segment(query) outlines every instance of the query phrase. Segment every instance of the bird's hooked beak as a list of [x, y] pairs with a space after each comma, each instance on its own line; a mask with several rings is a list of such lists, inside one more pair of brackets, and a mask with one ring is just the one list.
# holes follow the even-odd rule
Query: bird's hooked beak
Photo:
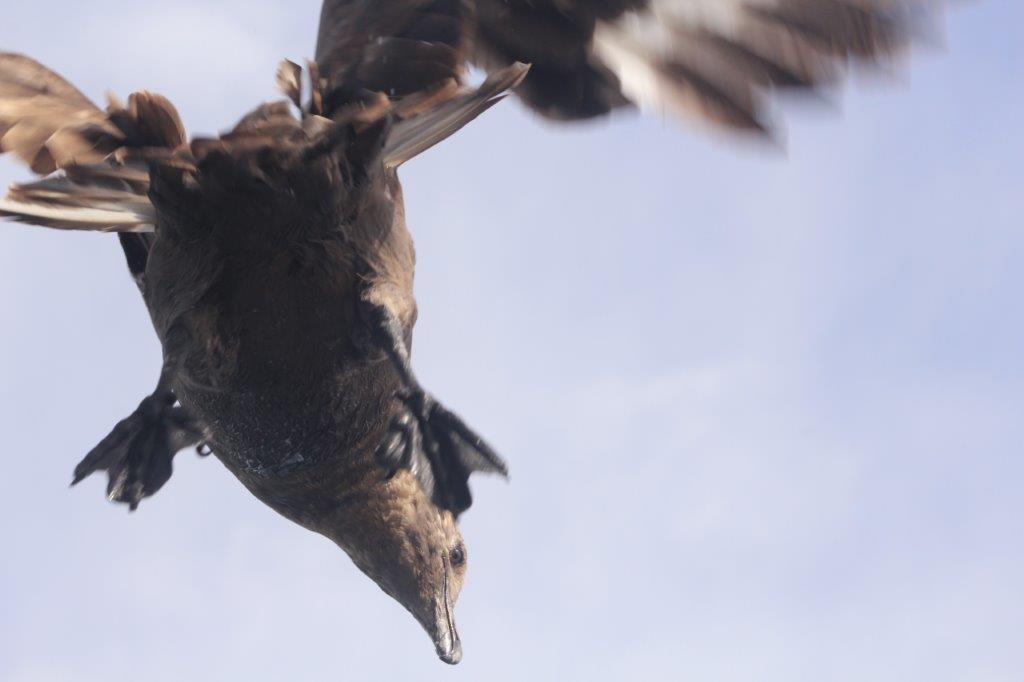
[[450, 588], [450, 578], [451, 568], [445, 559], [443, 587], [436, 600], [433, 623], [424, 623], [425, 628], [433, 639], [439, 658], [444, 662], [451, 665], [457, 665], [462, 659], [462, 646], [457, 630], [454, 617], [454, 606]]

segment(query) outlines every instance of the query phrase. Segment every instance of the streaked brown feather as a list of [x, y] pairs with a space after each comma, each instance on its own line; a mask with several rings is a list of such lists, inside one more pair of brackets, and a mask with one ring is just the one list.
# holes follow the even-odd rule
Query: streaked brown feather
[[[526, 103], [542, 115], [559, 120], [600, 116], [632, 100], [645, 105], [658, 98], [660, 107], [692, 114], [728, 127], [765, 128], [767, 101], [756, 92], [763, 88], [814, 89], [834, 83], [843, 73], [847, 61], [855, 59], [869, 66], [885, 62], [914, 39], [922, 20], [942, 11], [942, 0], [677, 0], [476, 0], [473, 60], [491, 69], [516, 60], [532, 63], [532, 70], [518, 91]], [[622, 71], [621, 65], [607, 58], [607, 38], [628, 37], [627, 56], [642, 73], [643, 85]], [[637, 89], [643, 87], [659, 90], [646, 96]], [[635, 35], [638, 26], [649, 32]], [[725, 14], [731, 21], [717, 21]]]
[[471, 7], [470, 0], [393, 0], [387, 3], [358, 2], [351, 0], [327, 0], [323, 6], [316, 58], [322, 85], [323, 114], [331, 118], [335, 111], [364, 99], [374, 93], [384, 93], [393, 98], [399, 98], [435, 88], [452, 78], [461, 82], [467, 48]]
[[60, 76], [26, 56], [0, 53], [0, 151], [14, 154], [39, 175], [47, 175], [60, 168], [66, 171], [63, 175], [12, 187], [6, 199], [0, 202], [0, 214], [15, 220], [63, 229], [131, 232], [150, 231], [155, 218], [148, 198], [149, 178], [143, 161], [171, 161], [173, 153], [186, 143], [185, 129], [173, 105], [165, 97], [145, 91], [132, 94], [126, 106], [111, 97], [107, 111], [102, 111]]
[[40, 176], [74, 165], [99, 163], [119, 149], [129, 149], [141, 154], [147, 148], [175, 149], [184, 144], [186, 137], [183, 124], [173, 105], [165, 97], [145, 91], [132, 94], [126, 108], [113, 101], [106, 112], [102, 111], [62, 78], [37, 62], [22, 55], [0, 53], [0, 151], [13, 154], [29, 165]]
[[677, 107], [692, 109], [700, 116], [715, 123], [740, 130], [747, 130], [765, 133], [768, 127], [758, 118], [759, 107], [755, 100], [756, 96], [749, 84], [739, 83], [730, 88], [730, 83], [705, 75], [700, 69], [680, 60], [657, 64], [658, 73], [670, 83], [665, 87], [671, 88], [678, 99]]
[[812, 91], [836, 82], [852, 60], [869, 67], [887, 63], [913, 40], [923, 17], [930, 17], [942, 10], [943, 0], [720, 0], [679, 4], [674, 12], [672, 0], [650, 0], [657, 8], [611, 23], [598, 22], [595, 37], [596, 54], [618, 74], [625, 94], [643, 105], [679, 114], [690, 114], [725, 127], [772, 131], [767, 116], [769, 102], [762, 91], [771, 88]]
[[302, 107], [302, 67], [299, 65], [289, 60], [283, 60], [280, 64], [276, 76], [276, 81], [278, 89], [297, 107]]
[[151, 232], [155, 223], [155, 212], [143, 189], [148, 187], [148, 173], [143, 184], [139, 173], [146, 173], [141, 168], [134, 168], [120, 173], [115, 167], [104, 164], [96, 166], [80, 166], [75, 168], [73, 174], [49, 177], [35, 182], [12, 186], [6, 198], [0, 201], [0, 215], [22, 222], [60, 229], [111, 232]]
[[787, 27], [799, 33], [818, 48], [832, 54], [844, 57], [852, 55], [863, 58], [873, 58], [890, 53], [903, 44], [906, 32], [895, 16], [886, 11], [884, 3], [875, 2], [862, 6], [840, 0], [786, 0], [777, 7], [765, 7], [751, 5], [749, 11], [752, 16]]
[[502, 99], [527, 76], [529, 66], [522, 64], [515, 64], [490, 75], [480, 87], [465, 91], [439, 105], [431, 107], [416, 115], [395, 124], [385, 144], [383, 155], [385, 166], [396, 167], [448, 138]]
[[694, 40], [699, 42], [710, 51], [719, 53], [722, 59], [732, 63], [745, 70], [750, 76], [751, 80], [761, 85], [770, 85], [775, 87], [812, 88], [818, 84], [819, 74], [792, 68], [788, 65], [771, 59], [754, 51], [751, 47], [736, 40], [707, 31], [702, 31], [692, 36]]
[[140, 149], [148, 147], [170, 149], [178, 149], [187, 143], [187, 136], [184, 125], [175, 107], [166, 97], [147, 91], [141, 91], [130, 94], [127, 111], [135, 130], [134, 136], [129, 134], [125, 146]]
[[39, 95], [53, 98], [64, 103], [71, 109], [87, 109], [93, 106], [89, 99], [63, 78], [36, 61], [24, 55], [12, 53], [0, 53], [0, 100], [17, 99]]

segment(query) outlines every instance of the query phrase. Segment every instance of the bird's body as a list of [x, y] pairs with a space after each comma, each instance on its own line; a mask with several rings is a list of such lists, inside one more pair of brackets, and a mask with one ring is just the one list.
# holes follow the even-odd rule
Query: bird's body
[[[257, 243], [242, 252], [215, 238], [159, 244], [149, 253], [153, 263], [146, 274], [147, 300], [154, 318], [160, 320], [163, 309], [186, 309], [176, 321], [187, 335], [184, 359], [173, 386], [183, 406], [204, 426], [217, 457], [255, 494], [276, 509], [294, 517], [302, 503], [288, 498], [274, 486], [290, 486], [300, 477], [319, 482], [328, 471], [376, 467], [371, 456], [390, 420], [399, 378], [383, 356], [365, 343], [370, 333], [359, 311], [361, 296], [373, 295], [352, 267], [362, 254], [343, 238], [298, 234], [263, 250]], [[411, 281], [381, 268], [381, 289], [412, 311]], [[392, 243], [395, 257], [412, 262], [411, 242], [403, 224], [374, 226]], [[204, 260], [210, 276], [202, 291], [180, 290], [183, 271]], [[280, 188], [265, 198], [272, 203], [291, 188]], [[297, 212], [296, 225], [316, 223]], [[311, 484], [297, 496], [308, 502]]]
[[[174, 453], [189, 443], [211, 451], [256, 497], [289, 519], [338, 543], [369, 574], [407, 606], [433, 635], [443, 659], [457, 661], [460, 646], [449, 614], [461, 580], [447, 555], [464, 551], [453, 516], [469, 504], [454, 499], [440, 473], [446, 464], [424, 452], [433, 417], [425, 405], [434, 403], [416, 386], [407, 365], [415, 310], [412, 288], [414, 257], [396, 170], [381, 162], [391, 122], [381, 115], [332, 127], [327, 121], [280, 106], [262, 106], [217, 140], [196, 140], [187, 146], [166, 127], [132, 163], [146, 162], [154, 233], [122, 232], [120, 240], [163, 347], [164, 362], [157, 389], [82, 461], [75, 482], [98, 470], [108, 471], [110, 499], [136, 505], [167, 482]], [[177, 114], [162, 98], [140, 94], [132, 104], [133, 125], [145, 128], [148, 121], [175, 121]], [[408, 459], [389, 462], [381, 445], [389, 433]], [[421, 565], [432, 554], [436, 577]], [[79, 171], [101, 176], [109, 166]], [[396, 395], [420, 401], [416, 409]], [[426, 458], [420, 471], [412, 458]]]
[[[886, 59], [905, 44], [926, 0], [494, 0], [326, 0], [308, 100], [303, 100], [302, 69], [286, 61], [277, 78], [289, 101], [260, 105], [223, 136], [189, 140], [172, 104], [146, 91], [101, 110], [55, 73], [22, 55], [0, 54], [0, 150], [19, 156], [44, 180], [13, 187], [0, 215], [56, 228], [118, 232], [131, 272], [145, 300], [165, 359], [155, 390], [78, 464], [75, 481], [105, 470], [110, 499], [135, 506], [169, 481], [173, 455], [188, 445], [211, 451], [257, 498], [295, 522], [334, 541], [389, 594], [399, 600], [430, 633], [442, 659], [455, 663], [462, 655], [452, 613], [465, 575], [465, 549], [455, 521], [472, 503], [467, 482], [473, 472], [506, 473], [505, 465], [478, 435], [424, 391], [413, 375], [409, 357], [415, 319], [413, 243], [406, 224], [397, 167], [453, 134], [514, 89], [533, 109], [554, 120], [590, 119], [634, 101], [744, 131], [768, 131], [763, 90], [818, 87], [834, 81], [842, 61]], [[467, 60], [489, 69], [488, 79], [474, 89], [462, 83]]]

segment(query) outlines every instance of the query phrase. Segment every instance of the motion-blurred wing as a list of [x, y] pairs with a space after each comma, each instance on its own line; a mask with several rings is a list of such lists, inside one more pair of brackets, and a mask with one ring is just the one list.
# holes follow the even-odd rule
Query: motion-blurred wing
[[370, 101], [374, 93], [382, 93], [394, 99], [460, 84], [468, 47], [471, 5], [467, 0], [326, 0], [323, 6], [316, 55], [323, 96], [323, 113], [329, 117], [342, 106]]
[[525, 101], [543, 115], [564, 120], [598, 116], [630, 102], [665, 114], [690, 116], [735, 129], [768, 130], [771, 126], [766, 110], [765, 93], [782, 88], [816, 89], [836, 82], [850, 61], [879, 66], [892, 59], [941, 11], [943, 0], [477, 0], [475, 58], [483, 64], [495, 65], [514, 60], [532, 63], [532, 70], [519, 91]]
[[[495, 71], [477, 88], [462, 85], [472, 28], [473, 6], [471, 0], [326, 0], [322, 12], [315, 66], [312, 112], [334, 120], [356, 118], [381, 108], [381, 98], [395, 121], [385, 143], [383, 158], [387, 166], [396, 167], [442, 141], [490, 108], [522, 81], [528, 67], [513, 60]], [[295, 98], [300, 89], [296, 67], [285, 65], [279, 75], [279, 84]]]
[[148, 181], [145, 159], [166, 157], [186, 143], [185, 131], [175, 107], [162, 96], [143, 91], [131, 95], [126, 106], [113, 101], [103, 111], [59, 75], [30, 58], [18, 54], [0, 53], [0, 154], [9, 153], [26, 163], [36, 174], [45, 176], [59, 169], [64, 174], [13, 187], [0, 203], [0, 215], [23, 222], [71, 230], [143, 232], [153, 231], [154, 211], [147, 197]]
[[[156, 218], [154, 209], [146, 194], [149, 182], [148, 170], [143, 167], [115, 165], [110, 162], [69, 167], [66, 174], [51, 176], [35, 182], [13, 185], [5, 198], [0, 199], [0, 215], [19, 222], [67, 230], [132, 233], [130, 232], [153, 232]], [[136, 182], [128, 182], [123, 177], [129, 174], [139, 177]]]

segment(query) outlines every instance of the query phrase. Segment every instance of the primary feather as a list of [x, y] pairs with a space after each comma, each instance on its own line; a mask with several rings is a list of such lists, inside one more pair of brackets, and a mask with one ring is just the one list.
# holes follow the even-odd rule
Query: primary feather
[[854, 60], [874, 67], [892, 60], [912, 40], [925, 9], [938, 7], [938, 2], [887, 0], [653, 0], [643, 8], [625, 13], [611, 21], [598, 21], [594, 33], [594, 54], [616, 73], [626, 96], [643, 107], [675, 115], [690, 115], [730, 127], [766, 130], [771, 127], [765, 95], [774, 88], [817, 88], [834, 83]]
[[872, 67], [887, 65], [944, 9], [945, 0], [397, 0], [373, 3], [350, 0], [328, 0], [324, 5], [317, 56], [326, 86], [326, 111], [361, 98], [368, 92], [382, 92], [396, 99], [453, 80], [460, 83], [469, 62], [490, 71], [520, 62], [532, 67], [516, 91], [526, 104], [547, 118], [565, 120], [592, 118], [631, 104], [670, 116], [693, 118], [734, 129], [770, 132], [775, 124], [770, 117], [770, 93], [782, 89], [818, 90], [838, 82], [851, 63]]

